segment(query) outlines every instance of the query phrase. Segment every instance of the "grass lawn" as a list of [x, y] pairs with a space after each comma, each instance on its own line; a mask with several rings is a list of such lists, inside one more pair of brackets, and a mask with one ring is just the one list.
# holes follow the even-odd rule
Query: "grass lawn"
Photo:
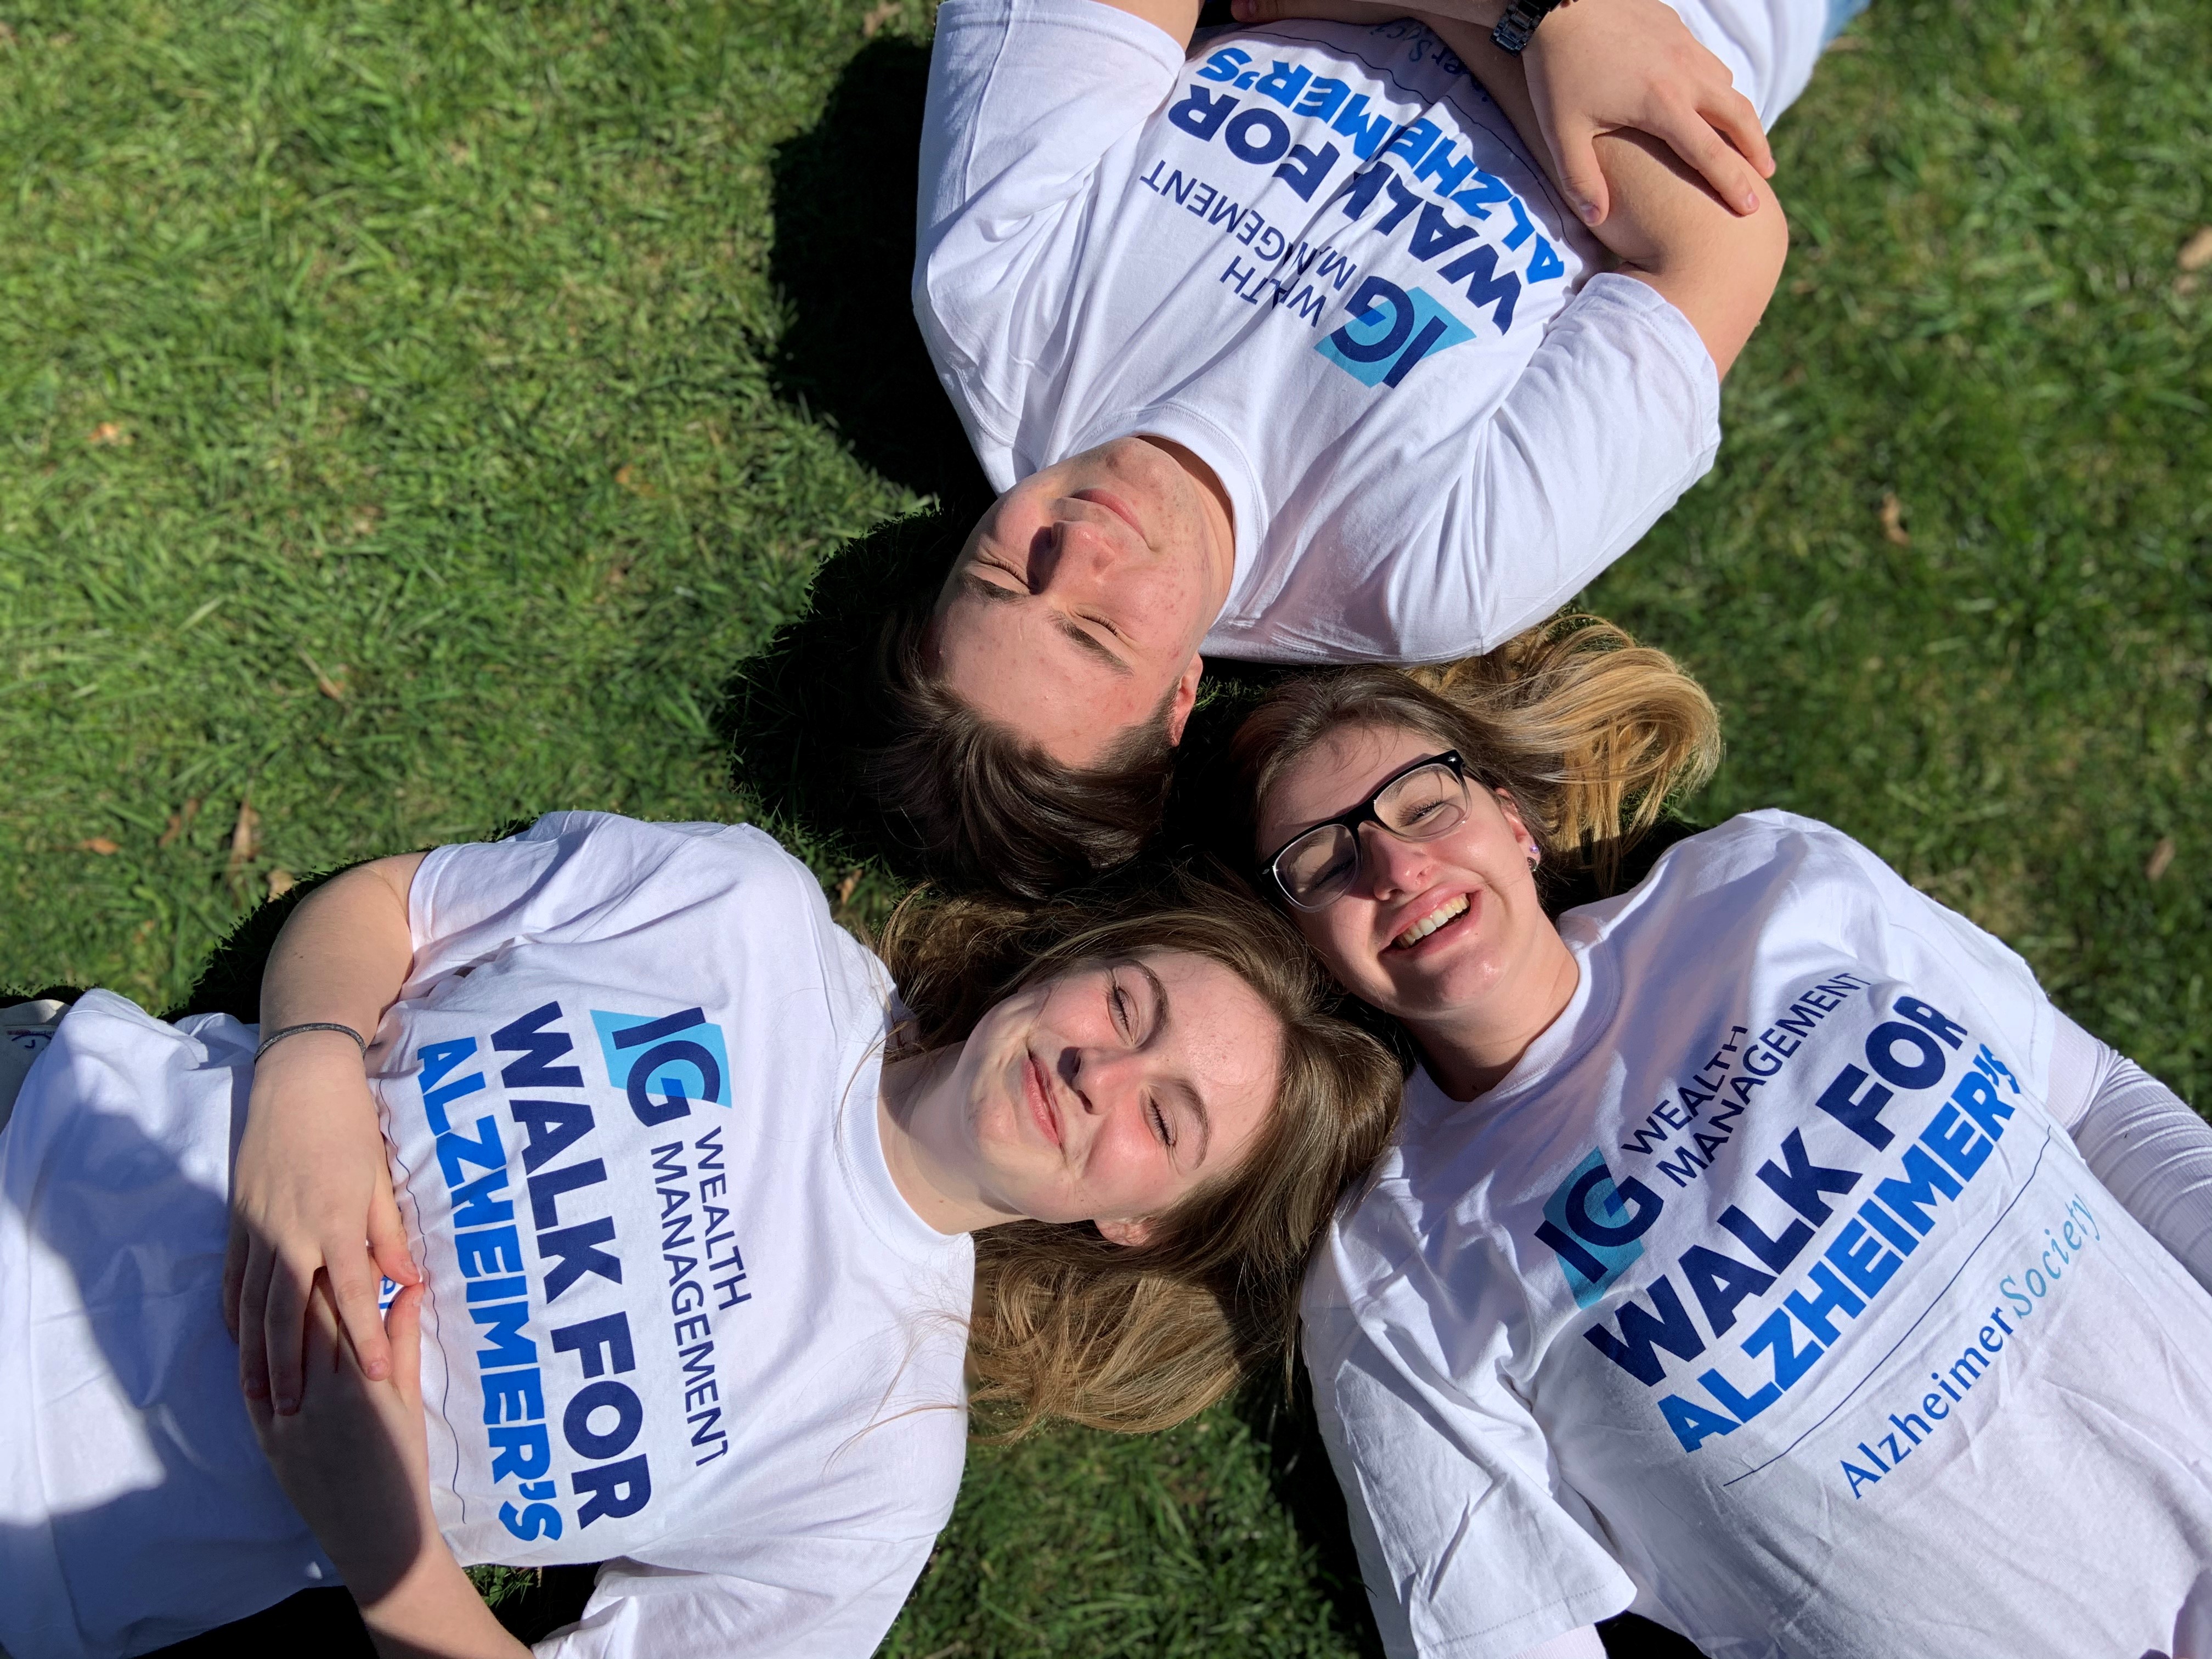
[[[183, 998], [213, 944], [295, 877], [371, 854], [463, 837], [558, 805], [667, 817], [741, 817], [716, 716], [732, 669], [803, 609], [819, 560], [874, 522], [966, 483], [957, 431], [921, 366], [902, 296], [926, 0], [774, 0], [470, 8], [404, 0], [130, 0], [72, 7], [24, 0], [0, 32], [0, 983], [107, 983], [158, 1009]], [[2212, 792], [2205, 705], [2212, 670], [2212, 240], [2182, 252], [2212, 213], [2212, 9], [2180, 3], [1878, 0], [1776, 134], [1796, 246], [1769, 319], [1729, 380], [1721, 465], [1588, 599], [1690, 663], [1724, 707], [1732, 752], [1698, 816], [1778, 804], [1837, 823], [2021, 950], [2069, 1012], [2200, 1100], [2212, 1084]], [[1154, 1442], [1065, 1433], [974, 1454], [960, 1511], [885, 1650], [900, 1656], [1352, 1654], [1366, 1638], [1357, 1594], [1334, 1576], [1325, 1473], [1265, 1391]], [[890, 884], [866, 872], [846, 893], [865, 912]]]

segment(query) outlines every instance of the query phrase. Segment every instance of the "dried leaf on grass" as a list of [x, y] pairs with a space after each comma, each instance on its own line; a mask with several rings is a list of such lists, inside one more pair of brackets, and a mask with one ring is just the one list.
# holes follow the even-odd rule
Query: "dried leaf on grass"
[[898, 16], [902, 9], [902, 0], [880, 0], [879, 3], [872, 8], [863, 17], [861, 26], [864, 38], [872, 39], [884, 25]]
[[92, 853], [100, 856], [112, 856], [121, 850], [118, 843], [106, 836], [94, 836], [76, 843], [77, 850]]
[[157, 848], [165, 850], [189, 829], [199, 811], [200, 802], [197, 797], [185, 800], [180, 811], [170, 814], [165, 829], [156, 841]]
[[2172, 864], [2177, 850], [2173, 836], [2162, 836], [2156, 844], [2145, 866], [2144, 874], [2147, 880], [2154, 883], [2160, 879]]
[[344, 701], [348, 691], [345, 678], [348, 665], [342, 664], [335, 665], [332, 670], [326, 673], [311, 655], [303, 649], [297, 652], [298, 657], [315, 678], [317, 687], [322, 695], [334, 701]]
[[283, 897], [297, 885], [297, 878], [289, 871], [277, 867], [269, 872], [266, 878], [269, 897], [272, 900]]
[[260, 814], [251, 806], [249, 799], [242, 798], [232, 835], [229, 864], [235, 870], [257, 858], [259, 852], [259, 833]]
[[2198, 228], [2185, 243], [2179, 252], [2177, 263], [2184, 272], [2195, 272], [2212, 265], [2212, 224]]
[[1886, 539], [1894, 545], [1904, 547], [1911, 545], [1911, 535], [1903, 526], [1903, 506], [1898, 495], [1892, 492], [1885, 495], [1879, 510], [1880, 523]]
[[128, 447], [135, 441], [134, 435], [115, 422], [105, 421], [96, 425], [88, 435], [86, 441], [91, 447]]

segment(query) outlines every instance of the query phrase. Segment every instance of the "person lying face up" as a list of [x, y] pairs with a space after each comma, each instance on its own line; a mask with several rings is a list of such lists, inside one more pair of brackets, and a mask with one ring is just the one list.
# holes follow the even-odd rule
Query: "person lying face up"
[[950, 0], [937, 14], [914, 293], [926, 342], [1000, 496], [968, 536], [931, 608], [901, 620], [885, 657], [896, 733], [877, 768], [888, 801], [945, 870], [1020, 893], [1043, 894], [1131, 857], [1158, 823], [1171, 761], [1209, 654], [1293, 663], [1440, 660], [1494, 647], [1586, 585], [1711, 465], [1718, 443], [1718, 383], [1762, 313], [1787, 248], [1763, 132], [1809, 77], [1828, 12], [1815, 0], [1578, 0], [1544, 18], [1518, 58], [1491, 41], [1495, 5], [1246, 7], [1246, 22], [1191, 43], [1196, 0]]
[[[1716, 1656], [2212, 1654], [2212, 1126], [2057, 1011], [2021, 958], [1835, 829], [1784, 811], [1754, 811], [1673, 842], [1631, 890], [1551, 916], [1542, 873], [1621, 842], [1710, 768], [1718, 738], [1711, 704], [1666, 659], [1603, 627], [1568, 627], [1449, 671], [1351, 670], [1281, 687], [1249, 715], [1233, 745], [1254, 810], [1250, 847], [1284, 908], [1343, 984], [1398, 1022], [1419, 1054], [1400, 1133], [1359, 1201], [1335, 1219], [1305, 1288], [1304, 1353], [1388, 1652], [1471, 1659], [1602, 1659], [1594, 1621], [1631, 1609]], [[2071, 1516], [2063, 1549], [2021, 1548], [2022, 1517]]]
[[560, 812], [514, 839], [375, 861], [335, 878], [290, 917], [267, 963], [259, 1030], [215, 1016], [164, 1025], [107, 991], [85, 994], [33, 1066], [0, 1141], [0, 1485], [15, 1507], [0, 1536], [0, 1644], [10, 1656], [134, 1654], [239, 1619], [312, 1584], [343, 1582], [388, 1650], [470, 1655], [520, 1651], [474, 1594], [461, 1564], [607, 1562], [581, 1625], [540, 1646], [546, 1654], [866, 1656], [882, 1638], [951, 1507], [964, 1453], [963, 1360], [1001, 1422], [1019, 1428], [1049, 1415], [1129, 1430], [1180, 1421], [1288, 1340], [1303, 1257], [1340, 1193], [1381, 1146], [1400, 1075], [1379, 1046], [1322, 1012], [1324, 981], [1265, 908], [1195, 883], [1110, 912], [1066, 905], [1030, 917], [970, 902], [902, 911], [884, 946], [905, 984], [832, 921], [812, 875], [759, 830]]

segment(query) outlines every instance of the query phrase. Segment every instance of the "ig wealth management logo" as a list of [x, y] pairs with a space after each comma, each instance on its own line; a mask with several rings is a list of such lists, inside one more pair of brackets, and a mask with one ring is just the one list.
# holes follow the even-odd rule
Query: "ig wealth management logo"
[[730, 1106], [727, 1048], [720, 1026], [705, 1020], [702, 1009], [694, 1007], [662, 1017], [591, 1010], [611, 1085], [624, 1091], [639, 1121], [653, 1126], [689, 1115], [694, 1101]]
[[1599, 1150], [1593, 1149], [1570, 1173], [1543, 1205], [1544, 1220], [1535, 1236], [1555, 1253], [1578, 1307], [1588, 1309], [1625, 1270], [1644, 1253], [1641, 1237], [1659, 1215], [1664, 1201], [1645, 1184], [1632, 1177], [1616, 1183]]
[[1317, 352], [1366, 386], [1395, 387], [1425, 358], [1474, 337], [1474, 332], [1425, 289], [1404, 289], [1380, 277], [1370, 276], [1352, 295], [1348, 321], [1316, 343]]

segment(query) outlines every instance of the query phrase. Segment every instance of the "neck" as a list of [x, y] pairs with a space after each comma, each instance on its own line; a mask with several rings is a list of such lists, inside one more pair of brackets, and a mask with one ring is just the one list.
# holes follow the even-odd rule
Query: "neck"
[[1205, 532], [1204, 551], [1209, 600], [1208, 624], [1225, 602], [1235, 574], [1235, 527], [1232, 500], [1214, 469], [1200, 456], [1178, 442], [1152, 434], [1141, 434], [1144, 441], [1164, 453], [1189, 477], [1196, 487]]
[[973, 1159], [962, 1155], [966, 1144], [961, 1095], [954, 1085], [960, 1051], [957, 1047], [887, 1061], [882, 1068], [878, 1102], [878, 1128], [885, 1158], [895, 1186], [910, 1207], [933, 1229], [945, 1235], [970, 1232], [1020, 1218], [992, 1202], [976, 1179]]
[[1544, 928], [1536, 960], [1506, 977], [1510, 989], [1476, 1006], [1426, 1020], [1408, 1018], [1405, 1023], [1413, 1035], [1430, 1074], [1450, 1099], [1469, 1102], [1492, 1089], [1509, 1073], [1528, 1048], [1565, 1010], [1579, 984], [1580, 965], [1554, 930]]

